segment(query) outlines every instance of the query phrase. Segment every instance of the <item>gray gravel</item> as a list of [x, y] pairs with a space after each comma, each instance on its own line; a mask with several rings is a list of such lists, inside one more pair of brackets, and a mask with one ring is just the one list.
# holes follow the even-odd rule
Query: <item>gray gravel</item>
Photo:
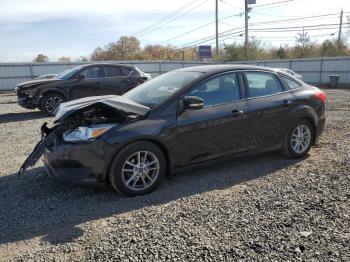
[[98, 261], [119, 260], [140, 261], [149, 260], [196, 261], [200, 260], [211, 261], [238, 260], [245, 261], [300, 260], [323, 261], [350, 261], [350, 189], [349, 185], [350, 179], [350, 90], [328, 90], [327, 126], [324, 135], [310, 152], [310, 156], [302, 160], [288, 160], [276, 153], [272, 153], [224, 163], [215, 167], [179, 174], [172, 180], [165, 180], [157, 191], [147, 196], [132, 198], [120, 197], [107, 187], [91, 188], [60, 184], [46, 177], [40, 162], [30, 173], [18, 179], [16, 172], [39, 138], [38, 129], [43, 121], [53, 121], [43, 117], [39, 112], [21, 109], [15, 102], [15, 95], [0, 94], [0, 251], [0, 261]]

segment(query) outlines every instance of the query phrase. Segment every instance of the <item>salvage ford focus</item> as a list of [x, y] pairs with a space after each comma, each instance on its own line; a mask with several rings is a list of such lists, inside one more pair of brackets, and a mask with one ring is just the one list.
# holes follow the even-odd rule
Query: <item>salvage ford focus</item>
[[146, 194], [154, 190], [166, 174], [171, 174], [185, 167], [205, 163], [211, 160], [229, 156], [241, 156], [247, 154], [280, 149], [287, 157], [296, 158], [305, 156], [318, 137], [323, 131], [325, 123], [325, 108], [326, 96], [322, 91], [282, 72], [262, 67], [234, 65], [208, 65], [181, 69], [164, 74], [133, 89], [122, 96], [101, 96], [84, 98], [60, 104], [53, 127], [41, 126], [43, 137], [20, 169], [19, 174], [23, 173], [28, 167], [34, 165], [43, 153], [46, 172], [59, 180], [78, 183], [110, 183], [115, 190], [123, 194], [131, 196]]

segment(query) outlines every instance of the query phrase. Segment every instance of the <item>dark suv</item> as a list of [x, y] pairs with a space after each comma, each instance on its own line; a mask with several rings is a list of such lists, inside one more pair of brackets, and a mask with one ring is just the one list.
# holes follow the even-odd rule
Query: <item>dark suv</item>
[[19, 84], [15, 88], [18, 98], [18, 104], [25, 108], [30, 109], [37, 108], [47, 114], [52, 115], [60, 103], [76, 99], [90, 96], [109, 95], [113, 94], [117, 95], [121, 95], [138, 85], [146, 81], [152, 77], [148, 74], [144, 73], [134, 66], [126, 65], [104, 64], [91, 64], [78, 66], [63, 72], [59, 74], [52, 79], [43, 79], [30, 81]]

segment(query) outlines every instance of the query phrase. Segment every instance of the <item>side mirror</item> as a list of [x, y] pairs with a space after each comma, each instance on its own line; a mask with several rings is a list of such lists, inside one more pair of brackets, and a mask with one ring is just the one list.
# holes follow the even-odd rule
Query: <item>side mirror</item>
[[79, 81], [81, 81], [85, 79], [85, 76], [83, 75], [77, 75], [76, 79]]
[[202, 98], [195, 96], [186, 96], [183, 100], [183, 109], [186, 110], [193, 110], [202, 109], [204, 105], [204, 100]]

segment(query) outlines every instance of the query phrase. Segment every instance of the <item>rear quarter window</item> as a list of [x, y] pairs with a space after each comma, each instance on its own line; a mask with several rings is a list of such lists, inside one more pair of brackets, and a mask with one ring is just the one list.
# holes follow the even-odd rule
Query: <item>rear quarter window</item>
[[302, 84], [288, 77], [283, 75], [279, 75], [279, 76], [283, 82], [286, 87], [290, 90], [294, 90], [299, 88], [303, 85]]

